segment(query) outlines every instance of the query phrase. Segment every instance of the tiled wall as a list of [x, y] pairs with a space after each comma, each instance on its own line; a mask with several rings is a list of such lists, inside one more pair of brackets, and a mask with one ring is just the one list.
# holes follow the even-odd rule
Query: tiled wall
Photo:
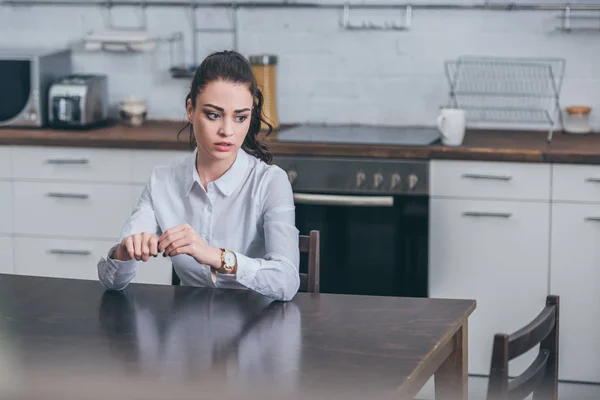
[[[561, 100], [563, 105], [582, 103], [594, 106], [597, 128], [600, 114], [600, 33], [562, 33], [555, 30], [558, 12], [522, 11], [517, 12], [453, 10], [413, 10], [413, 28], [408, 31], [345, 31], [338, 26], [342, 11], [331, 9], [243, 9], [239, 12], [239, 50], [245, 54], [269, 52], [279, 55], [278, 106], [281, 123], [307, 122], [432, 125], [439, 107], [447, 101], [447, 84], [443, 67], [444, 61], [465, 54], [481, 55], [565, 57], [567, 65]], [[162, 43], [156, 52], [140, 54], [120, 54], [75, 50], [74, 63], [77, 72], [100, 72], [108, 74], [112, 102], [132, 94], [148, 101], [151, 118], [181, 119], [184, 115], [184, 98], [190, 81], [172, 79], [167, 71], [170, 65], [168, 45]], [[96, 7], [54, 6], [12, 7], [0, 5], [0, 46], [64, 46], [79, 41], [87, 31], [105, 28], [106, 10]], [[164, 36], [180, 31], [184, 32], [187, 61], [191, 61], [189, 10], [185, 8], [149, 8], [147, 14], [149, 32]], [[200, 59], [212, 51], [231, 47], [233, 43], [228, 33], [199, 33], [198, 38], [198, 54]], [[198, 27], [229, 27], [229, 10], [199, 9], [197, 15]], [[135, 25], [139, 9], [113, 8], [114, 22], [119, 25]], [[403, 11], [365, 11], [359, 12], [377, 22], [382, 16], [402, 22]]]

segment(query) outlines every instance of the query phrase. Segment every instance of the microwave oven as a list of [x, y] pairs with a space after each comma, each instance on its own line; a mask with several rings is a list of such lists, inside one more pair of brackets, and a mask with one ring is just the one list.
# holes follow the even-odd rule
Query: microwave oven
[[52, 50], [34, 49], [12, 49], [0, 48], [0, 127], [44, 127], [48, 121], [48, 94], [50, 86], [55, 80], [72, 72], [71, 50], [67, 49]]

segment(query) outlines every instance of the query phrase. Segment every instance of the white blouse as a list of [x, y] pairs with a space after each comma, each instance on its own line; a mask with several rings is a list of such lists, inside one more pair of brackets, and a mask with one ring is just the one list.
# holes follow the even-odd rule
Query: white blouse
[[[216, 284], [211, 280], [210, 267], [199, 263], [191, 256], [183, 254], [170, 258], [182, 285], [224, 288], [247, 288], [277, 300], [289, 301], [294, 297], [299, 287], [299, 233], [295, 225], [295, 210], [292, 189], [285, 172], [275, 165], [269, 165], [240, 149], [231, 168], [217, 180], [208, 184], [207, 191], [202, 185], [195, 166], [196, 151], [182, 160], [167, 166], [155, 167], [137, 205], [123, 228], [120, 240], [135, 233], [152, 232], [160, 236], [166, 229], [187, 223], [213, 247], [230, 249], [237, 254], [238, 267], [236, 275], [217, 274]], [[107, 289], [123, 290], [134, 277], [138, 268], [143, 268], [143, 262], [133, 259], [126, 262], [110, 259], [115, 246], [110, 249], [106, 258], [101, 258], [97, 266], [99, 279]]]

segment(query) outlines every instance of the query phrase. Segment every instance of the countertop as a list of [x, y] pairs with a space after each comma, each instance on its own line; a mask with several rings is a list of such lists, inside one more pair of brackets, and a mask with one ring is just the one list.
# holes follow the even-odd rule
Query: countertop
[[[366, 145], [309, 142], [311, 143], [285, 142], [278, 141], [278, 132], [276, 131], [266, 139], [271, 152], [276, 155], [307, 155], [393, 158], [428, 159], [444, 159], [498, 161], [600, 164], [600, 134], [596, 133], [578, 136], [555, 132], [551, 143], [547, 143], [547, 131], [484, 130], [467, 130], [462, 146], [450, 147], [439, 144], [423, 146]], [[185, 126], [184, 122], [162, 121], [149, 121], [143, 126], [137, 129], [119, 124], [82, 131], [73, 130], [0, 128], [0, 145], [21, 145], [87, 147], [137, 149], [184, 150], [189, 149], [187, 128], [178, 139], [178, 132]]]

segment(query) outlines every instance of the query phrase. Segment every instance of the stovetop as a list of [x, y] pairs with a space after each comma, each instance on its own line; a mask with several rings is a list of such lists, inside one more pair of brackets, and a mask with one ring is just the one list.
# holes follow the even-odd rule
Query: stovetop
[[302, 125], [283, 130], [278, 135], [278, 141], [283, 142], [313, 142], [324, 143], [357, 144], [394, 145], [419, 146], [427, 146], [439, 141], [439, 134], [437, 129], [432, 127], [417, 127], [413, 126], [401, 127], [357, 126], [352, 125], [348, 126], [338, 125]]

